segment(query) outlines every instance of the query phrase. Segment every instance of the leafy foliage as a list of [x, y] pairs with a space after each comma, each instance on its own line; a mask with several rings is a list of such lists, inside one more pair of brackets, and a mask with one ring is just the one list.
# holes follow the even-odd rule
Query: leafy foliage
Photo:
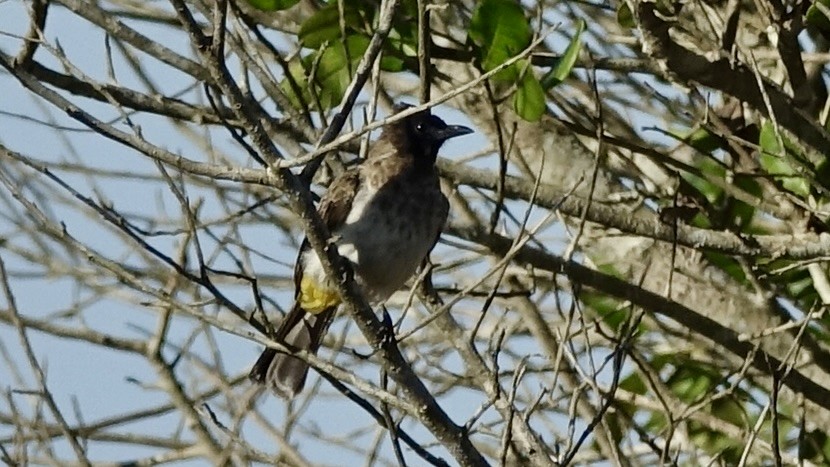
[[806, 13], [805, 17], [807, 24], [808, 24], [818, 29], [823, 34], [826, 36], [830, 36], [830, 20], [828, 17], [827, 13], [830, 8], [830, 1], [826, 0], [815, 0], [809, 7]]
[[[290, 68], [291, 76], [303, 92], [298, 96], [285, 78], [279, 85], [295, 106], [300, 106], [301, 102], [319, 104], [322, 110], [330, 109], [339, 104], [354, 74], [356, 67], [366, 51], [370, 42], [378, 12], [376, 2], [358, 0], [343, 2], [342, 15], [338, 2], [332, 2], [324, 6], [302, 23], [298, 36], [303, 46], [314, 51], [293, 61]], [[381, 61], [381, 70], [393, 72], [412, 70], [413, 58], [417, 52], [417, 34], [405, 7], [396, 17], [395, 28], [390, 35], [391, 40], [384, 45]], [[408, 4], [411, 11], [414, 1], [402, 2]]]
[[[521, 52], [529, 45], [532, 38], [532, 31], [529, 23], [521, 6], [515, 0], [484, 0], [479, 2], [473, 14], [468, 31], [470, 39], [478, 46], [480, 63], [484, 71], [489, 71], [496, 68]], [[523, 64], [516, 63], [495, 75], [494, 79], [509, 82], [516, 82], [519, 78]]]
[[289, 8], [297, 4], [300, 0], [247, 0], [249, 4], [250, 4], [256, 8], [265, 11], [273, 11], [284, 10]]
[[[479, 63], [484, 71], [490, 71], [500, 66], [523, 51], [530, 45], [533, 35], [531, 27], [520, 4], [512, 0], [485, 0], [478, 3], [471, 19], [468, 34], [472, 42], [477, 46]], [[562, 59], [550, 74], [547, 82], [541, 83], [535, 76], [528, 60], [521, 60], [498, 72], [492, 79], [498, 81], [516, 84], [516, 91], [513, 97], [513, 108], [520, 117], [528, 121], [539, 121], [545, 110], [545, 90], [562, 81], [572, 68], [578, 54], [580, 29]]]
[[586, 23], [581, 19], [577, 24], [576, 30], [568, 46], [563, 54], [556, 62], [555, 66], [542, 78], [541, 83], [542, 87], [546, 90], [554, 87], [563, 82], [572, 71], [581, 51], [581, 36], [585, 29]]
[[801, 197], [807, 197], [811, 192], [808, 180], [798, 175], [798, 171], [793, 167], [790, 161], [799, 157], [791, 144], [787, 144], [786, 139], [782, 136], [784, 143], [783, 149], [779, 142], [777, 133], [771, 122], [767, 121], [762, 125], [759, 141], [759, 145], [762, 150], [759, 160], [762, 168], [772, 175], [776, 175], [784, 188]]

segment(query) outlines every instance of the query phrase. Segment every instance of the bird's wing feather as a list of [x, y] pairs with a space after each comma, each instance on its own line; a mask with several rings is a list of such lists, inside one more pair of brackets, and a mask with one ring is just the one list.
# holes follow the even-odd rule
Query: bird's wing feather
[[[334, 231], [344, 223], [350, 212], [354, 198], [360, 184], [362, 173], [359, 165], [350, 168], [335, 178], [322, 198], [317, 211], [330, 232]], [[295, 266], [294, 274], [295, 290], [295, 299], [300, 291], [300, 285], [303, 274], [301, 262], [301, 256], [311, 247], [306, 237], [301, 246]]]
[[367, 155], [367, 160], [377, 159], [391, 155], [398, 155], [398, 149], [396, 146], [395, 142], [392, 141], [392, 137], [384, 133], [381, 137], [371, 145]]
[[318, 211], [321, 217], [330, 231], [335, 230], [344, 223], [350, 211], [362, 177], [362, 171], [360, 166], [355, 166], [345, 171], [332, 182], [322, 199]]
[[[335, 230], [344, 223], [349, 213], [362, 176], [361, 166], [354, 166], [344, 172], [333, 181], [324, 195], [318, 208], [318, 212], [330, 232]], [[300, 286], [303, 276], [302, 256], [311, 246], [306, 237], [300, 247], [294, 269], [295, 299], [294, 306], [282, 321], [274, 336], [275, 340], [284, 340], [290, 331], [296, 326], [306, 313], [299, 305]], [[324, 317], [331, 313], [323, 313]]]

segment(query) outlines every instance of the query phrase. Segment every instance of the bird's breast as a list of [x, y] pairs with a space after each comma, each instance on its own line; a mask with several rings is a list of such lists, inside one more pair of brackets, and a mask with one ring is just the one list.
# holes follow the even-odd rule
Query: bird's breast
[[436, 180], [427, 180], [416, 182], [392, 180], [379, 188], [368, 185], [356, 194], [349, 214], [343, 226], [336, 231], [340, 253], [354, 264], [358, 279], [368, 299], [375, 303], [384, 301], [407, 281], [428, 254], [447, 217], [447, 200], [440, 191]]

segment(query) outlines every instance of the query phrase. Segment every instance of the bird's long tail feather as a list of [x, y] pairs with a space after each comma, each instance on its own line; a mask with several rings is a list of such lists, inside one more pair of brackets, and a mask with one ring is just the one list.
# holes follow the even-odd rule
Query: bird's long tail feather
[[[292, 397], [301, 391], [305, 383], [309, 368], [308, 364], [299, 358], [272, 348], [266, 348], [253, 366], [249, 374], [249, 378], [256, 382], [269, 385], [279, 396], [286, 398]], [[296, 304], [283, 320], [275, 335], [274, 339], [290, 349], [297, 350], [305, 350], [315, 354], [320, 347], [324, 335], [335, 314], [336, 307], [331, 307], [315, 314], [307, 313]]]

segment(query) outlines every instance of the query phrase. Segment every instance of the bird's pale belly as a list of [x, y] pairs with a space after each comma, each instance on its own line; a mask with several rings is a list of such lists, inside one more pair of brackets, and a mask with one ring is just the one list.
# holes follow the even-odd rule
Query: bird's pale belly
[[[441, 229], [444, 218], [441, 205], [431, 206], [433, 200], [420, 198], [405, 200], [393, 209], [384, 203], [374, 202], [355, 207], [343, 227], [334, 233], [340, 254], [352, 263], [356, 273], [356, 278], [369, 302], [376, 304], [384, 301], [402, 286], [415, 272], [428, 253]], [[324, 273], [318, 257], [313, 251], [308, 251], [305, 273], [326, 283]], [[444, 199], [436, 199], [435, 203], [443, 203]], [[361, 199], [356, 199], [354, 203], [360, 203]]]
[[437, 234], [439, 227], [432, 225], [429, 222], [418, 224], [398, 219], [389, 222], [385, 228], [369, 229], [357, 228], [352, 232], [344, 231], [344, 238], [339, 250], [355, 264], [358, 280], [370, 302], [381, 302], [385, 300], [401, 287], [414, 273], [428, 253]]

